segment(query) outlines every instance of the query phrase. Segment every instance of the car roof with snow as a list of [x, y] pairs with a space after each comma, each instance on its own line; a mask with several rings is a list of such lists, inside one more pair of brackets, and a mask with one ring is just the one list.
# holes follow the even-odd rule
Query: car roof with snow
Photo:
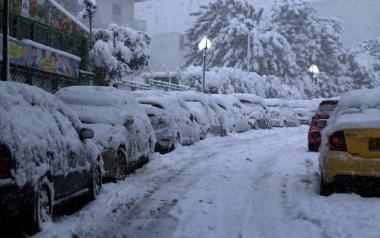
[[264, 100], [260, 97], [254, 94], [247, 94], [241, 93], [232, 94], [236, 97], [237, 97], [243, 104], [245, 100], [247, 103], [254, 104], [259, 104], [265, 106]]
[[[49, 151], [55, 153], [56, 160], [67, 160], [69, 151], [80, 151], [82, 142], [79, 138], [78, 133], [82, 125], [76, 113], [71, 110], [62, 102], [54, 96], [36, 87], [13, 82], [0, 82], [0, 143], [7, 146], [18, 165], [16, 180], [17, 183], [22, 184], [33, 178], [38, 178], [48, 166], [48, 161], [43, 161]], [[62, 169], [65, 170], [64, 163], [62, 163]]]
[[331, 134], [337, 131], [352, 128], [358, 129], [365, 128], [380, 128], [380, 88], [373, 89], [364, 89], [352, 91], [343, 95], [340, 99], [338, 104], [331, 116], [328, 122], [328, 127], [325, 128], [326, 134]]

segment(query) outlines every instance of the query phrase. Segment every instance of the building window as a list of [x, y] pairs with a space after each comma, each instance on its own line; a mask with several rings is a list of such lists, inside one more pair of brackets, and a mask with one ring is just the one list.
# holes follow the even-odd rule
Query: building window
[[56, 49], [63, 50], [63, 34], [57, 31], [51, 31], [51, 47]]
[[121, 22], [122, 12], [121, 5], [119, 4], [113, 4], [112, 7], [112, 18], [115, 23], [119, 23]]
[[20, 19], [19, 19], [17, 23], [17, 38], [20, 40], [27, 39], [31, 40], [33, 35], [33, 25], [31, 22]]
[[34, 33], [34, 41], [35, 41], [41, 44], [48, 46], [49, 44], [49, 28], [39, 24], [35, 24]]

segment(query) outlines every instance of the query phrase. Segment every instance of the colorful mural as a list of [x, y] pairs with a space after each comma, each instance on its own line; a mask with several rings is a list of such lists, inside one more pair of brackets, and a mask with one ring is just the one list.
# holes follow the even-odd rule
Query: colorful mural
[[[9, 55], [10, 63], [12, 64], [24, 66], [43, 70], [64, 75], [71, 77], [77, 78], [78, 68], [79, 70], [80, 59], [79, 61], [66, 55], [57, 53], [53, 50], [49, 50], [43, 47], [39, 47], [33, 44], [29, 44], [28, 41], [20, 41], [13, 39], [9, 41]], [[0, 34], [0, 45], [2, 45], [3, 38]], [[2, 57], [2, 49], [0, 46], [0, 54]]]

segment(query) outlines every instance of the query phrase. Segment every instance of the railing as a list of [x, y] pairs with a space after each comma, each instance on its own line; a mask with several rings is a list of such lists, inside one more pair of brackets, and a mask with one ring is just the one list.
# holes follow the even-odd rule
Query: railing
[[139, 90], [149, 90], [151, 89], [151, 85], [147, 84], [141, 83], [130, 81], [125, 81], [127, 82], [113, 84], [115, 85], [113, 86], [119, 89], [134, 91]]
[[172, 91], [170, 90], [177, 91], [187, 91], [191, 89], [191, 88], [187, 86], [170, 83], [156, 80], [152, 79], [147, 79], [148, 83], [149, 84], [153, 87], [151, 88], [167, 91]]
[[[21, 66], [15, 65], [11, 65], [10, 70], [10, 80], [16, 82], [23, 83], [36, 86], [43, 89], [48, 92], [53, 93], [60, 89], [64, 87], [79, 85], [93, 85], [95, 82], [95, 75], [81, 71], [79, 73], [78, 80], [67, 76], [61, 75], [54, 73], [32, 68]], [[2, 71], [3, 66], [0, 64], [0, 72]], [[0, 78], [1, 80], [2, 75], [0, 73]]]

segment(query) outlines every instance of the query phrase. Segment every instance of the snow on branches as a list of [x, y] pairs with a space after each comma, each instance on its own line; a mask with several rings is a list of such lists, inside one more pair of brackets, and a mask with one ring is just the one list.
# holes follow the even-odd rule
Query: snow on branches
[[[348, 49], [342, 43], [340, 37], [342, 30], [340, 21], [334, 18], [320, 17], [315, 14], [315, 10], [303, 0], [280, 0], [264, 17], [262, 10], [257, 10], [246, 1], [234, 0], [218, 0], [205, 6], [201, 6], [199, 12], [191, 14], [197, 18], [195, 24], [186, 32], [188, 43], [189, 53], [186, 57], [186, 66], [198, 66], [202, 64], [202, 56], [198, 50], [197, 45], [202, 37], [207, 36], [213, 41], [206, 64], [209, 69], [227, 67], [245, 70], [249, 69], [268, 81], [264, 86], [266, 96], [281, 96], [298, 95], [302, 97], [314, 97], [321, 96], [325, 97], [336, 96], [349, 90], [363, 87], [370, 88], [380, 85], [380, 78], [379, 39], [373, 39], [356, 48]], [[307, 72], [311, 64], [319, 65], [320, 73], [315, 84], [311, 81], [311, 76]], [[297, 89], [291, 92], [282, 92], [278, 86]], [[250, 51], [250, 67], [247, 67], [248, 55], [246, 51]]]
[[90, 55], [91, 60], [94, 72], [101, 76], [111, 83], [118, 81], [123, 76], [131, 73], [135, 70], [139, 70], [150, 64], [150, 54], [148, 50], [148, 46], [150, 42], [150, 38], [143, 32], [138, 32], [127, 26], [119, 26], [115, 24], [112, 24], [106, 29], [97, 30], [94, 35], [95, 43]]

